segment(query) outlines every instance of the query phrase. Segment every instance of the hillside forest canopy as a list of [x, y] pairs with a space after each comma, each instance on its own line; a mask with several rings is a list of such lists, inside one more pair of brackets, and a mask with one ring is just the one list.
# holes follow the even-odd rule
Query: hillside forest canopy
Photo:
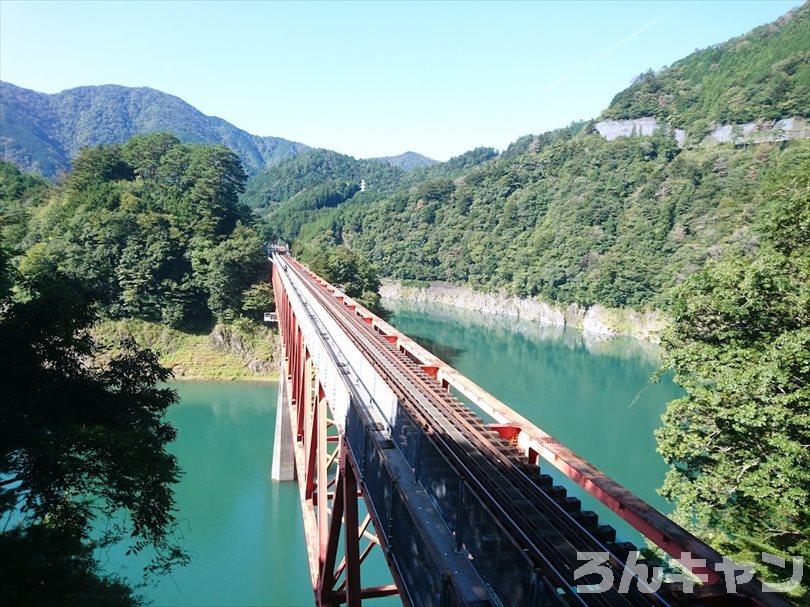
[[14, 223], [3, 228], [8, 244], [19, 257], [19, 268], [24, 274], [51, 263], [86, 287], [92, 294], [102, 315], [109, 318], [133, 318], [161, 322], [175, 328], [196, 329], [208, 326], [215, 320], [230, 320], [245, 312], [245, 296], [269, 279], [261, 238], [248, 209], [238, 201], [246, 179], [238, 158], [224, 146], [184, 144], [169, 134], [134, 137], [124, 144], [84, 149], [74, 161], [74, 169], [46, 202], [38, 207], [22, 201], [13, 211]]
[[[359, 192], [351, 181], [334, 179], [292, 195], [277, 208], [329, 213], [302, 221], [295, 243], [296, 251], [316, 271], [370, 307], [379, 307], [379, 279], [360, 243], [364, 224], [388, 213], [400, 219], [399, 233], [429, 233], [435, 223], [491, 217], [504, 176], [530, 191], [515, 200], [537, 200], [554, 176], [572, 175], [591, 162], [610, 194], [611, 173], [634, 176], [628, 187], [637, 192], [627, 204], [621, 190], [614, 193], [616, 217], [633, 208], [636, 222], [661, 221], [670, 228], [646, 233], [648, 240], [672, 234], [673, 213], [644, 214], [645, 195], [675, 192], [676, 175], [690, 175], [691, 221], [705, 220], [707, 210], [718, 214], [715, 228], [734, 218], [745, 223], [723, 227], [726, 246], [709, 253], [711, 232], [691, 241], [694, 268], [686, 279], [647, 288], [676, 319], [667, 340], [668, 364], [689, 395], [669, 406], [666, 426], [658, 433], [660, 448], [674, 468], [663, 491], [678, 503], [677, 515], [729, 555], [749, 557], [753, 546], [766, 545], [776, 553], [807, 552], [800, 532], [806, 518], [806, 468], [801, 449], [786, 457], [777, 447], [802, 444], [806, 437], [806, 364], [802, 362], [807, 328], [806, 301], [796, 296], [807, 283], [807, 250], [795, 244], [807, 240], [807, 172], [810, 146], [803, 142], [744, 148], [678, 150], [666, 135], [604, 142], [581, 125], [538, 141], [516, 143], [512, 153], [466, 166], [454, 178], [431, 175], [424, 181], [389, 195]], [[262, 224], [238, 198], [246, 180], [237, 159], [226, 148], [184, 144], [169, 135], [154, 135], [83, 151], [67, 180], [56, 186], [3, 165], [4, 244], [13, 262], [6, 280], [12, 301], [36, 302], [54, 295], [42, 278], [51, 275], [80, 291], [90, 313], [69, 330], [79, 334], [97, 318], [143, 318], [190, 330], [206, 329], [215, 320], [255, 315], [272, 304], [262, 237], [286, 228], [272, 215]], [[757, 390], [758, 408], [766, 407], [774, 449], [762, 451], [760, 465], [771, 470], [788, 466], [797, 476], [776, 487], [751, 465], [743, 471], [746, 494], [724, 506], [716, 484], [701, 488], [701, 480], [740, 472], [718, 438], [718, 455], [709, 462], [688, 452], [686, 437], [694, 416], [722, 403], [732, 402], [741, 409], [725, 411], [738, 427], [709, 430], [738, 445], [762, 426], [759, 417], [744, 425], [752, 400], [736, 380], [726, 389], [723, 363], [735, 356], [748, 382], [772, 382], [777, 372], [782, 383]], [[785, 305], [766, 322], [776, 323], [766, 331], [744, 336], [698, 329], [708, 309], [719, 308], [711, 317], [738, 327], [740, 319], [721, 317], [734, 312], [736, 282], [747, 285], [745, 273], [755, 272], [747, 298], [767, 307], [782, 296]], [[557, 235], [562, 246], [594, 221], [595, 205], [579, 209], [569, 203], [568, 231]], [[615, 241], [641, 248], [632, 259], [654, 258], [655, 243], [624, 234], [634, 223], [612, 219]], [[149, 356], [129, 344], [106, 357], [125, 357], [128, 365], [145, 365]], [[506, 229], [513, 239], [521, 239], [521, 213], [496, 223], [500, 239]], [[768, 492], [777, 518], [763, 519], [753, 496]], [[772, 354], [752, 355], [775, 338], [778, 345]], [[167, 375], [153, 366], [145, 373], [155, 382]], [[490, 216], [472, 209], [492, 200]], [[494, 276], [504, 276], [499, 256], [495, 255]], [[801, 218], [793, 232], [782, 228], [794, 217]], [[707, 393], [706, 374], [719, 374]], [[83, 575], [94, 581], [91, 558]], [[611, 220], [610, 207], [600, 216], [607, 226]], [[351, 217], [362, 212], [366, 218], [352, 225]], [[73, 548], [86, 550], [86, 544], [73, 540]], [[335, 191], [339, 202], [326, 204]], [[165, 409], [172, 396], [162, 394]], [[645, 179], [654, 182], [639, 190]]]

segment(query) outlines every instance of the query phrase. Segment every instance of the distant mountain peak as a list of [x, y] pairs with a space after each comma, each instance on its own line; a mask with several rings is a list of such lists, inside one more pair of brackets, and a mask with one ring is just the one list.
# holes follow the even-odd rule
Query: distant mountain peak
[[0, 158], [14, 162], [27, 171], [38, 172], [51, 177], [70, 168], [70, 160], [84, 146], [122, 142], [134, 135], [162, 131], [172, 133], [182, 141], [225, 144], [239, 156], [247, 173], [257, 173], [283, 159], [291, 157], [309, 148], [304, 144], [276, 137], [260, 137], [238, 128], [221, 118], [204, 114], [179, 97], [148, 87], [130, 87], [114, 84], [70, 88], [55, 94], [46, 94], [23, 88], [7, 82], [0, 82]]
[[439, 163], [440, 162], [413, 151], [407, 151], [403, 153], [395, 156], [368, 158], [371, 160], [380, 162], [400, 168], [406, 171], [410, 171], [417, 168], [425, 168]]

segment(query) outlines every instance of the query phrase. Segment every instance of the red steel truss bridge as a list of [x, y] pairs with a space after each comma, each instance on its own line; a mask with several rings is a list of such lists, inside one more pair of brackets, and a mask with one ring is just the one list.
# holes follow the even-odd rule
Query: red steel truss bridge
[[[281, 250], [271, 253], [274, 292], [283, 351], [272, 473], [273, 479], [298, 481], [314, 600], [318, 606], [359, 605], [369, 599], [397, 595], [402, 604], [417, 606], [704, 605], [788, 605], [780, 595], [766, 592], [756, 578], [737, 585], [733, 594], [716, 566], [724, 562], [722, 556], [491, 395]], [[622, 587], [633, 545], [616, 540], [616, 532], [542, 471], [552, 465], [694, 574], [698, 581], [691, 591], [685, 582], [673, 583], [670, 575], [662, 585], [638, 574]], [[361, 567], [373, 550], [381, 550], [392, 575], [390, 585], [364, 586]], [[603, 572], [582, 573], [585, 552], [604, 554]], [[479, 416], [464, 400], [483, 412]]]

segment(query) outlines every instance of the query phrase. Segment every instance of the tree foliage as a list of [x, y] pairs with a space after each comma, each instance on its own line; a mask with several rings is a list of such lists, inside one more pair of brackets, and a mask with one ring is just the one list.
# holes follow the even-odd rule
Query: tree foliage
[[[537, 297], [566, 304], [648, 307], [665, 307], [668, 290], [728, 249], [746, 253], [758, 245], [752, 226], [765, 169], [806, 142], [744, 146], [722, 145], [679, 148], [674, 138], [661, 132], [648, 137], [622, 137], [609, 142], [594, 133], [591, 122], [578, 122], [552, 132], [520, 138], [499, 156], [484, 147], [443, 163], [410, 171], [389, 191], [358, 194], [334, 204], [303, 208], [276, 195], [277, 205], [266, 219], [284, 240], [313, 241], [325, 234], [367, 257], [388, 276], [398, 279], [463, 283], [482, 290], [502, 289], [521, 297]], [[699, 134], [713, 122], [735, 122], [807, 115], [810, 70], [806, 58], [810, 8], [803, 6], [770, 25], [761, 27], [740, 38], [695, 53], [658, 74], [647, 74], [616, 98], [604, 115], [611, 118], [653, 116]], [[308, 181], [284, 180], [296, 193], [309, 188]], [[326, 176], [315, 171], [306, 177], [323, 184]]]
[[[187, 558], [174, 542], [174, 502], [172, 485], [178, 480], [180, 471], [175, 457], [166, 450], [176, 431], [164, 419], [165, 410], [177, 400], [173, 390], [160, 386], [170, 373], [159, 365], [154, 354], [126, 341], [110, 352], [92, 340], [89, 330], [96, 319], [91, 293], [78, 281], [63, 273], [50, 259], [41, 258], [22, 275], [13, 276], [7, 259], [1, 260], [0, 273], [6, 286], [0, 297], [0, 458], [0, 516], [6, 523], [0, 537], [0, 583], [5, 597], [15, 604], [92, 605], [131, 605], [139, 601], [125, 584], [100, 574], [92, 552], [96, 547], [131, 537], [135, 553], [150, 547], [156, 554], [148, 570], [164, 572]], [[98, 519], [112, 520], [104, 537], [93, 537], [93, 522]]]
[[247, 179], [236, 156], [224, 147], [180, 143], [173, 135], [155, 134], [134, 137], [124, 144], [85, 149], [75, 158], [74, 169], [49, 200], [27, 222], [28, 231], [21, 245], [26, 249], [19, 265], [23, 271], [40, 263], [52, 263], [66, 274], [80, 281], [91, 293], [102, 315], [111, 318], [130, 317], [165, 323], [178, 328], [193, 328], [206, 325], [214, 317], [221, 319], [233, 318], [241, 312], [243, 290], [267, 277], [266, 261], [249, 211], [238, 200]]
[[[244, 313], [255, 317], [259, 306], [271, 304], [266, 257], [251, 215], [239, 201], [246, 177], [236, 156], [224, 147], [183, 144], [170, 134], [138, 136], [123, 144], [84, 149], [76, 158], [73, 171], [55, 188], [4, 164], [0, 188], [5, 246], [0, 249], [0, 366], [0, 513], [11, 526], [0, 537], [4, 564], [15, 554], [14, 565], [0, 572], [3, 593], [19, 604], [132, 605], [140, 600], [124, 582], [101, 574], [93, 553], [98, 547], [129, 538], [132, 553], [149, 549], [155, 556], [147, 570], [159, 574], [188, 559], [174, 542], [175, 519], [172, 486], [180, 475], [176, 459], [166, 450], [176, 433], [163, 416], [177, 395], [161, 385], [170, 375], [152, 351], [139, 348], [133, 339], [94, 341], [90, 329], [99, 318], [138, 318], [189, 329], [214, 319], [231, 320]], [[109, 531], [100, 537], [93, 522], [106, 519]]]
[[27, 232], [30, 218], [36, 207], [43, 203], [50, 189], [50, 184], [43, 178], [36, 175], [24, 173], [14, 164], [0, 161], [0, 235], [7, 246], [15, 252], [19, 252], [20, 246]]
[[[674, 323], [664, 340], [666, 363], [688, 394], [670, 404], [664, 416], [664, 427], [657, 431], [659, 449], [671, 466], [662, 493], [677, 502], [676, 517], [712, 541], [724, 555], [761, 564], [761, 551], [787, 556], [798, 555], [810, 562], [810, 388], [810, 242], [807, 238], [807, 218], [810, 211], [810, 154], [806, 149], [785, 160], [769, 177], [760, 202], [762, 246], [752, 254], [732, 253], [709, 263], [676, 290], [672, 307]], [[786, 578], [784, 570], [774, 577]]]
[[282, 162], [255, 176], [249, 181], [243, 199], [245, 203], [254, 208], [269, 208], [291, 199], [298, 193], [335, 180], [350, 182], [359, 186], [361, 180], [365, 180], [369, 189], [382, 193], [390, 192], [397, 187], [405, 174], [404, 170], [381, 161], [366, 159], [358, 159], [332, 151], [314, 148]]
[[[385, 159], [357, 160], [350, 157], [322, 150], [314, 150], [296, 159], [281, 163], [266, 173], [252, 178], [248, 183], [244, 199], [253, 205], [269, 206], [265, 218], [265, 227], [270, 240], [289, 242], [298, 238], [301, 231], [307, 229], [336, 207], [349, 206], [365, 208], [395, 192], [441, 184], [446, 189], [453, 186], [451, 180], [460, 177], [475, 167], [498, 156], [493, 148], [477, 148], [447, 161], [413, 169], [407, 172], [385, 165]], [[315, 237], [323, 232], [322, 226], [309, 233]], [[361, 179], [366, 181], [367, 191], [360, 192]], [[262, 190], [265, 202], [258, 202], [257, 192]]]
[[314, 272], [329, 282], [340, 287], [345, 293], [372, 311], [378, 313], [382, 311], [379, 293], [380, 283], [376, 268], [362, 256], [343, 245], [337, 245], [329, 238], [328, 234], [323, 234], [319, 239], [300, 252], [303, 259]]
[[[336, 241], [360, 252], [388, 276], [405, 280], [434, 280], [464, 283], [483, 290], [503, 289], [523, 297], [537, 296], [554, 302], [619, 306], [666, 306], [666, 291], [725, 250], [755, 248], [757, 239], [751, 228], [766, 167], [808, 143], [764, 144], [754, 148], [724, 146], [679, 150], [673, 139], [660, 133], [648, 138], [622, 138], [607, 142], [599, 136], [581, 132], [527, 143], [525, 151], [484, 163], [455, 179], [436, 178], [380, 198], [364, 198], [359, 195], [337, 207], [302, 214], [283, 205], [268, 220], [285, 215], [285, 224], [297, 226], [284, 234], [305, 243], [328, 231]], [[289, 218], [298, 217], [299, 227]]]

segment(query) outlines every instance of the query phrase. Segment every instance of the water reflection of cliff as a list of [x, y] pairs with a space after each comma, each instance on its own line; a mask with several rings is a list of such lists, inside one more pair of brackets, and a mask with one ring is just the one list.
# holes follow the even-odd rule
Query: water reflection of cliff
[[[594, 355], [640, 360], [648, 364], [657, 364], [660, 348], [649, 342], [629, 338], [587, 333], [577, 329], [553, 325], [547, 325], [511, 317], [489, 315], [462, 309], [447, 305], [434, 303], [429, 304], [399, 300], [386, 300], [382, 302], [386, 309], [403, 319], [427, 313], [432, 320], [444, 320], [466, 327], [481, 327], [498, 334], [519, 334], [529, 339], [560, 344], [572, 349], [584, 348]], [[428, 337], [411, 336], [424, 347], [450, 364], [462, 352], [454, 348], [440, 344]]]

